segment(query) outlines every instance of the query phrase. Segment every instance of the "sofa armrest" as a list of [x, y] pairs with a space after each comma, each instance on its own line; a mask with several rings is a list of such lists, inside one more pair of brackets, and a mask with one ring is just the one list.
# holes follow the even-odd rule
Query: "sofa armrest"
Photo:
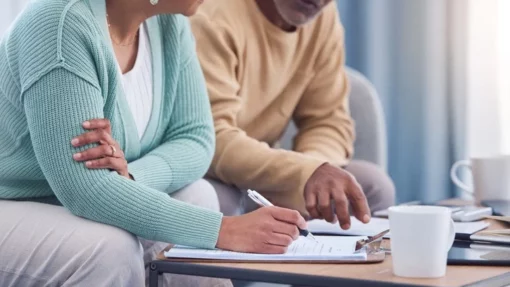
[[351, 84], [350, 105], [351, 115], [355, 122], [356, 126], [356, 131], [355, 152], [354, 159], [365, 160], [376, 164], [387, 170], [387, 136], [385, 123], [385, 119], [381, 102], [378, 93], [368, 79], [358, 72], [347, 67], [347, 74]]

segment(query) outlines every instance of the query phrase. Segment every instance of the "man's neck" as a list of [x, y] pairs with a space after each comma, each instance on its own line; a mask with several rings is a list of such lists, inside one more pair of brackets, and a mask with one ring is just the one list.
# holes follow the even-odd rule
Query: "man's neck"
[[283, 18], [278, 11], [276, 6], [275, 5], [274, 0], [255, 0], [260, 10], [265, 17], [272, 23], [276, 26], [287, 32], [291, 32], [296, 30], [296, 27], [287, 23]]

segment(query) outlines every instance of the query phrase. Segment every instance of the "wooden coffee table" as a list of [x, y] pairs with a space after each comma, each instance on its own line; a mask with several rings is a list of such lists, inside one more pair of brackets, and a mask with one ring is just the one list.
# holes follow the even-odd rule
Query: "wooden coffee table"
[[[165, 273], [190, 275], [232, 279], [259, 282], [267, 282], [303, 286], [408, 286], [485, 286], [489, 287], [510, 286], [510, 267], [472, 266], [448, 266], [446, 276], [438, 279], [409, 279], [394, 276], [392, 272], [392, 258], [389, 254], [383, 263], [375, 264], [298, 264], [224, 263], [191, 263], [173, 262], [165, 260], [151, 262], [150, 287], [156, 287], [158, 283], [158, 276]], [[490, 229], [497, 229], [504, 228], [504, 224], [490, 219], [491, 224]], [[382, 244], [388, 245], [390, 241], [386, 241]]]

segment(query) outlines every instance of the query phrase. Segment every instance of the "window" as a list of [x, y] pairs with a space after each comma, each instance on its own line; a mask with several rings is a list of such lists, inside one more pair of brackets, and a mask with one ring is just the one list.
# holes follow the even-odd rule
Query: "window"
[[21, 11], [28, 1], [29, 0], [2, 0], [2, 7], [0, 10], [0, 38], [8, 28], [11, 24], [12, 22]]
[[510, 154], [510, 16], [510, 0], [469, 0], [468, 16], [467, 67], [468, 132], [468, 148], [470, 156], [490, 156], [503, 153]]
[[503, 142], [504, 152], [510, 154], [510, 0], [499, 0], [499, 4], [498, 11], [499, 9], [498, 22], [498, 39], [499, 55], [500, 59], [499, 64], [499, 94], [501, 102], [502, 126]]

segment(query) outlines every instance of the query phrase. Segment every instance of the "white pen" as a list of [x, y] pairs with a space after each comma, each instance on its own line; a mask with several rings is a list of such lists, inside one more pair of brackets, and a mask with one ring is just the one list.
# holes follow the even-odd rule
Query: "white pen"
[[[248, 194], [251, 199], [258, 204], [263, 207], [274, 206], [273, 204], [260, 194], [257, 192], [253, 190], [248, 190]], [[316, 242], [318, 242], [316, 238], [314, 237], [312, 233], [305, 229], [306, 230], [300, 229], [298, 226], [298, 228], [300, 235], [313, 240]]]

